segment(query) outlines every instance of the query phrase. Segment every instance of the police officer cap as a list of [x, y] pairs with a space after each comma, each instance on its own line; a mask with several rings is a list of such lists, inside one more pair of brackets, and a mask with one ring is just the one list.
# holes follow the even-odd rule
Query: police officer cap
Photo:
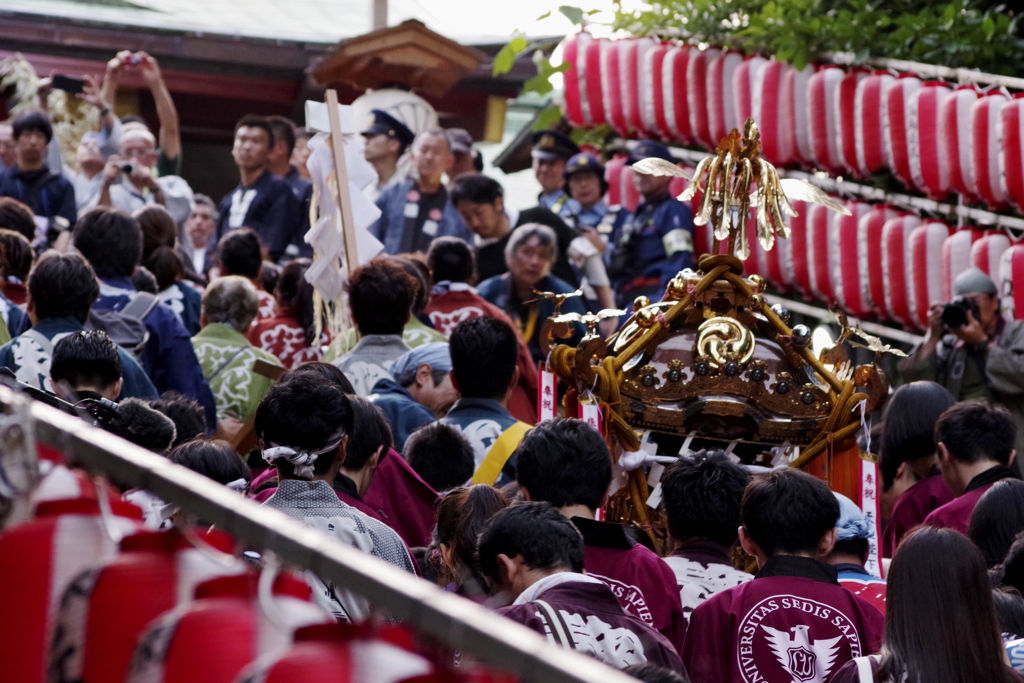
[[603, 177], [605, 171], [604, 167], [596, 157], [586, 153], [580, 153], [571, 157], [568, 161], [563, 171], [563, 178], [567, 180], [576, 173], [591, 172]]
[[549, 160], [556, 159], [568, 159], [580, 153], [580, 147], [566, 135], [558, 131], [549, 129], [536, 132], [533, 136], [532, 158]]
[[627, 164], [631, 165], [645, 158], [659, 158], [674, 163], [675, 161], [667, 147], [662, 143], [652, 140], [641, 140], [631, 151], [628, 159]]
[[389, 114], [382, 110], [374, 108], [371, 112], [371, 117], [368, 128], [362, 131], [362, 135], [366, 137], [383, 134], [402, 143], [403, 147], [412, 143], [415, 137], [412, 131], [404, 124]]

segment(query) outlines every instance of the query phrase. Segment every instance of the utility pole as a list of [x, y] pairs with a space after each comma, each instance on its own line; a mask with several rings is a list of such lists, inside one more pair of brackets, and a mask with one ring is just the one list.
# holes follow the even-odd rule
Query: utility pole
[[387, 28], [388, 22], [388, 0], [371, 0], [373, 8], [373, 17], [372, 30], [376, 31]]

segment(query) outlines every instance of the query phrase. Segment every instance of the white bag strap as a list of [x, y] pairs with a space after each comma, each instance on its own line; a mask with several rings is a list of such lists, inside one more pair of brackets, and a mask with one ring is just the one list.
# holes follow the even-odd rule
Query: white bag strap
[[531, 601], [543, 610], [554, 634], [560, 643], [565, 647], [569, 649], [576, 649], [576, 645], [567, 624], [564, 621], [558, 611], [545, 601], [539, 599]]
[[872, 671], [872, 657], [868, 656], [858, 657], [854, 659], [859, 675], [859, 683], [873, 683], [874, 679]]

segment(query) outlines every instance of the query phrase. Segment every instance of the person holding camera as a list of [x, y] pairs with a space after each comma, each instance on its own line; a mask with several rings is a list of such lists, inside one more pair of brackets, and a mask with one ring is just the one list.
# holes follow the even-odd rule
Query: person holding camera
[[[1017, 429], [1016, 446], [1020, 453], [1024, 447], [1024, 321], [1008, 320], [1000, 314], [996, 285], [988, 275], [976, 267], [963, 271], [953, 282], [953, 301], [933, 305], [929, 311], [929, 328], [924, 340], [899, 366], [904, 382], [924, 380], [937, 382], [947, 388], [957, 401], [982, 399], [1003, 404], [1011, 412]], [[1019, 465], [1013, 464], [1014, 469], [1019, 473]]]

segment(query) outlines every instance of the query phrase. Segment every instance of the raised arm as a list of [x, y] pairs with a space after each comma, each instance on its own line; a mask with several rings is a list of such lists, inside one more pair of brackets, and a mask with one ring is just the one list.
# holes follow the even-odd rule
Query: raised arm
[[135, 53], [142, 59], [139, 65], [143, 77], [150, 89], [153, 96], [160, 124], [158, 143], [168, 161], [174, 162], [178, 159], [181, 150], [180, 131], [178, 114], [169, 91], [167, 88], [156, 60], [144, 52]]

